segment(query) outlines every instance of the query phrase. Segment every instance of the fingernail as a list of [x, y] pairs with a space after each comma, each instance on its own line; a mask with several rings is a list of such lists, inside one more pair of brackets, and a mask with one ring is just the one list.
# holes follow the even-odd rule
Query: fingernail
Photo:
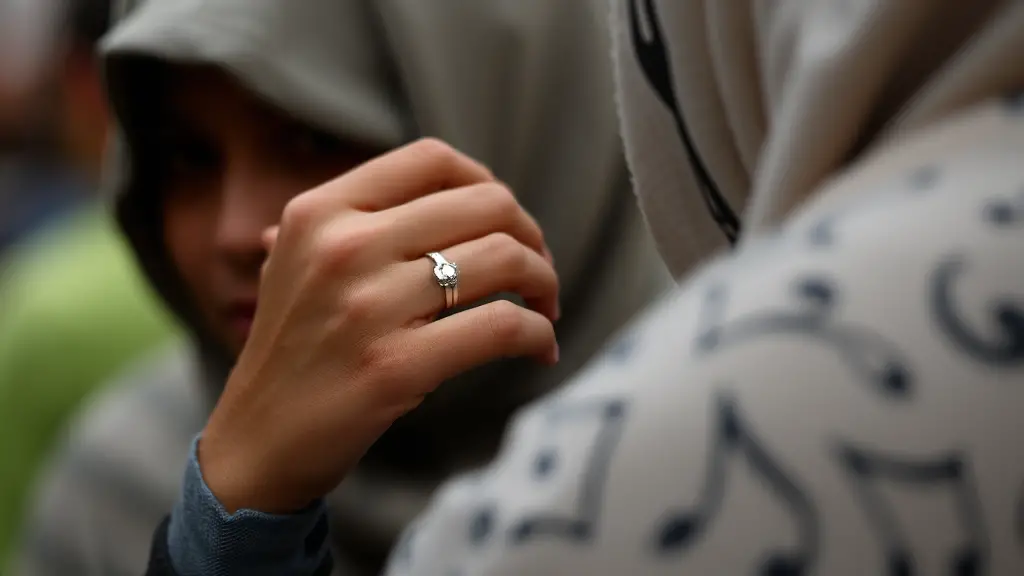
[[553, 363], [558, 363], [560, 356], [560, 349], [558, 343], [556, 342], [554, 346], [553, 355]]

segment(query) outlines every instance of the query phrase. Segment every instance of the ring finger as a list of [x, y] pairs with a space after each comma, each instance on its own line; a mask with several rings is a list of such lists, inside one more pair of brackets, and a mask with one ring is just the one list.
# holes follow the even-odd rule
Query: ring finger
[[[505, 233], [496, 233], [457, 245], [442, 252], [444, 257], [458, 266], [458, 302], [463, 305], [502, 292], [515, 292], [525, 299], [527, 306], [553, 321], [557, 320], [559, 314], [557, 274], [551, 264], [540, 254]], [[411, 319], [433, 317], [446, 308], [445, 290], [440, 286], [433, 273], [433, 262], [428, 258], [423, 257], [391, 268], [389, 275], [395, 275], [387, 282], [394, 286], [408, 287], [395, 301], [404, 316]]]

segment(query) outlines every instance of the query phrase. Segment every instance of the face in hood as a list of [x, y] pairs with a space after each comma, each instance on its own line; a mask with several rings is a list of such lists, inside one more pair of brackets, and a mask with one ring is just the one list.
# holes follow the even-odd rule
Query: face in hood
[[623, 166], [611, 98], [610, 75], [605, 67], [586, 64], [603, 58], [605, 42], [593, 1], [575, 0], [551, 6], [543, 2], [445, 2], [443, 11], [428, 1], [396, 0], [369, 3], [315, 0], [298, 3], [281, 0], [153, 0], [121, 2], [120, 23], [103, 45], [109, 92], [120, 131], [112, 158], [108, 187], [116, 200], [118, 217], [154, 286], [203, 343], [209, 358], [221, 374], [233, 359], [201, 319], [207, 315], [184, 288], [180, 266], [175, 266], [167, 250], [160, 145], [155, 141], [154, 126], [167, 123], [166, 81], [188, 67], [212, 67], [228, 75], [245, 91], [291, 119], [364, 149], [382, 151], [424, 135], [439, 137], [484, 162], [516, 190], [521, 201], [551, 233], [551, 243], [566, 293], [582, 285], [592, 249], [622, 189]]
[[[615, 115], [604, 0], [444, 0], [376, 0], [372, 2], [325, 0], [149, 0], [121, 4], [118, 24], [104, 44], [104, 61], [117, 131], [106, 183], [120, 222], [152, 284], [200, 340], [208, 392], [216, 396], [234, 359], [207, 330], [165, 243], [166, 204], [161, 195], [160, 147], [153, 144], [154, 128], [166, 124], [165, 79], [200, 66], [230, 77], [234, 85], [288, 118], [362, 148], [385, 150], [421, 136], [437, 136], [485, 163], [517, 192], [518, 198], [544, 228], [560, 275], [564, 314], [560, 321], [561, 361], [557, 368], [539, 368], [528, 362], [496, 362], [448, 382], [387, 431], [332, 497], [332, 518], [349, 527], [339, 532], [352, 542], [338, 543], [356, 555], [384, 556], [397, 532], [423, 507], [436, 484], [454, 471], [481, 463], [493, 455], [510, 412], [558, 384], [600, 346], [608, 335], [668, 285], [666, 275], [648, 242], [631, 193]], [[215, 103], [213, 90], [193, 88], [186, 99], [209, 97], [211, 122], [240, 112], [239, 108]]]
[[1002, 0], [943, 3], [926, 1], [766, 0], [748, 2], [617, 0], [616, 70], [627, 154], [640, 204], [663, 258], [678, 278], [701, 259], [743, 237], [753, 237], [772, 228], [812, 196], [823, 183], [870, 149], [986, 98], [1024, 87], [1024, 67], [1012, 65], [1024, 51], [1024, 3]]

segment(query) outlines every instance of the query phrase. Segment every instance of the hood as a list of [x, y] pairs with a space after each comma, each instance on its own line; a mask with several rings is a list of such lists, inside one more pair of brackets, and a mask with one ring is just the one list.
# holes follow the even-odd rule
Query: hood
[[614, 14], [616, 74], [624, 138], [640, 204], [663, 258], [678, 278], [714, 251], [772, 229], [812, 196], [826, 180], [871, 149], [986, 98], [1024, 88], [1024, 68], [1016, 63], [1024, 52], [1024, 3], [1007, 0], [940, 2], [925, 0], [763, 0], [754, 2], [619, 0]]
[[496, 362], [445, 384], [414, 411], [401, 419], [379, 440], [331, 499], [332, 519], [347, 523], [339, 547], [380, 562], [398, 531], [423, 507], [436, 484], [455, 470], [482, 463], [493, 454], [511, 411], [558, 383], [597, 349], [608, 335], [666, 285], [667, 275], [648, 242], [629, 185], [615, 113], [604, 0], [376, 0], [370, 3], [341, 0], [150, 0], [121, 2], [118, 24], [104, 42], [104, 62], [117, 131], [105, 184], [120, 222], [152, 284], [201, 341], [208, 392], [217, 395], [232, 361], [203, 336], [162, 244], [160, 207], [147, 158], [146, 131], [159, 92], [160, 65], [214, 64], [260, 97], [302, 121], [364, 145], [391, 148], [419, 136], [437, 136], [488, 165], [516, 194], [545, 230], [561, 280], [563, 315], [558, 328], [563, 357], [558, 368], [539, 368], [528, 362]]
[[332, 0], [122, 0], [116, 10], [119, 23], [103, 43], [104, 67], [117, 128], [104, 187], [115, 202], [118, 218], [152, 284], [188, 326], [199, 326], [162, 245], [160, 208], [147, 164], [147, 129], [160, 93], [157, 64], [205, 64], [220, 67], [252, 92], [296, 118], [359, 144], [386, 150], [421, 136], [436, 136], [483, 162], [516, 190], [521, 202], [549, 232], [549, 241], [567, 294], [583, 284], [592, 248], [600, 237], [610, 212], [620, 210], [625, 170], [615, 116], [602, 6], [598, 0], [512, 0], [481, 2], [476, 0], [351, 2]]

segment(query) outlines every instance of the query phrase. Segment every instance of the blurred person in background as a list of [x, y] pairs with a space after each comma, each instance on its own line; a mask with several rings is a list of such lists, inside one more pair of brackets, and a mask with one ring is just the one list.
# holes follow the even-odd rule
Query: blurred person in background
[[56, 31], [61, 0], [0, 0], [0, 262], [7, 248], [79, 202], [83, 195], [82, 182], [66, 167], [54, 125], [57, 104], [54, 89], [60, 39]]
[[[622, 334], [601, 358], [567, 386], [518, 414], [494, 464], [448, 483], [401, 539], [386, 573], [393, 576], [702, 575], [1024, 574], [1024, 370], [1024, 66], [1024, 3], [1014, 0], [757, 2], [616, 0], [611, 24], [622, 126], [638, 195], [664, 258], [683, 285]], [[383, 156], [291, 201], [280, 229], [273, 233], [252, 334], [190, 458], [181, 498], [165, 528], [156, 533], [150, 575], [327, 574], [323, 498], [396, 414], [414, 405], [478, 349], [463, 340], [479, 335], [482, 348], [493, 345], [464, 312], [410, 328], [402, 312], [429, 305], [431, 293], [389, 284], [397, 272], [387, 249], [419, 239], [375, 234], [402, 215], [402, 206], [360, 210], [376, 194], [428, 203], [459, 196], [459, 185], [487, 186], [491, 175], [454, 151], [425, 162], [423, 149], [407, 148]], [[523, 331], [498, 340], [509, 354], [552, 344], [541, 318], [523, 318]], [[695, 264], [731, 242], [736, 248], [694, 271]], [[377, 249], [357, 259], [351, 242]], [[397, 359], [379, 355], [396, 347], [404, 353]]]
[[[110, 214], [96, 196], [108, 121], [95, 46], [109, 24], [109, 0], [63, 0], [50, 24], [54, 29], [49, 36], [56, 45], [50, 90], [55, 107], [49, 109], [49, 138], [55, 146], [48, 164], [36, 164], [35, 169], [70, 175], [77, 187], [75, 204], [64, 207], [61, 215], [49, 214], [46, 224], [24, 233], [4, 257], [0, 279], [0, 563], [4, 558], [33, 492], [33, 481], [67, 419], [85, 396], [105, 382], [134, 357], [168, 339], [174, 332], [173, 324], [140, 276]], [[40, 191], [21, 180], [22, 187], [7, 189], [13, 202], [20, 196], [32, 197]]]
[[[550, 368], [515, 359], [498, 361], [451, 380], [389, 429], [331, 497], [331, 538], [342, 574], [377, 574], [400, 530], [423, 509], [441, 479], [488, 461], [494, 454], [510, 413], [550, 389], [587, 360], [612, 332], [672, 282], [647, 235], [630, 189], [615, 120], [602, 0], [506, 2], [400, 0], [380, 3], [225, 0], [201, 3], [153, 0], [139, 4], [107, 43], [109, 91], [124, 136], [116, 160], [117, 214], [150, 280], [194, 336], [194, 342], [132, 371], [77, 418], [62, 456], [49, 473], [28, 526], [16, 574], [139, 574], [145, 569], [151, 533], [175, 503], [193, 437], [203, 427], [247, 338], [255, 312], [261, 265], [266, 257], [263, 230], [278, 223], [290, 199], [349, 170], [370, 156], [427, 136], [437, 136], [471, 154], [517, 191], [518, 204], [501, 185], [465, 192], [466, 206], [476, 211], [470, 223], [495, 231], [469, 257], [463, 303], [494, 298], [493, 292], [514, 292], [558, 319], [559, 366]], [[423, 235], [458, 232], [410, 202], [407, 214], [381, 242], [399, 241], [398, 227], [421, 226]], [[421, 253], [410, 266], [431, 306], [445, 303]], [[536, 314], [523, 307], [492, 301], [477, 313]], [[509, 262], [523, 264], [523, 279], [485, 271]], [[415, 150], [437, 151], [427, 142]]]

